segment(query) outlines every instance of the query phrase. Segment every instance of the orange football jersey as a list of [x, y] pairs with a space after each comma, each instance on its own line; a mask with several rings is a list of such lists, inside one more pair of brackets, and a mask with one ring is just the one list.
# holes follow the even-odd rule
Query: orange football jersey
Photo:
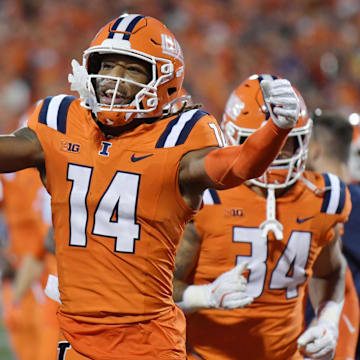
[[44, 359], [55, 358], [58, 333], [58, 324], [56, 315], [57, 305], [54, 301], [47, 299], [43, 291], [49, 272], [57, 274], [49, 265], [51, 256], [45, 252], [45, 240], [51, 221], [50, 214], [50, 199], [40, 179], [37, 169], [27, 169], [15, 173], [1, 174], [0, 179], [2, 194], [2, 208], [7, 226], [9, 243], [6, 249], [6, 255], [14, 267], [19, 267], [25, 255], [32, 255], [43, 261], [45, 266], [41, 275], [37, 280], [33, 282], [22, 298], [20, 304], [14, 307], [13, 300], [14, 296], [13, 285], [12, 281], [4, 281], [2, 288], [4, 324], [9, 336], [13, 352], [21, 359], [35, 359], [40, 360]]
[[[287, 360], [304, 359], [297, 350], [296, 340], [304, 330], [304, 319], [303, 300], [308, 279], [312, 276], [312, 266], [322, 248], [331, 241], [334, 235], [333, 227], [337, 223], [346, 221], [351, 209], [351, 200], [345, 185], [336, 175], [305, 172], [303, 176], [307, 179], [307, 184], [300, 180], [284, 195], [276, 199], [277, 220], [283, 225], [283, 240], [276, 240], [272, 233], [266, 238], [262, 236], [260, 225], [266, 218], [266, 199], [258, 195], [245, 185], [225, 191], [206, 190], [204, 197], [205, 207], [194, 217], [194, 223], [202, 240], [201, 251], [193, 276], [193, 284], [203, 284], [212, 282], [221, 274], [229, 270], [240, 262], [249, 261], [247, 293], [255, 298], [254, 302], [246, 308], [229, 311], [213, 309], [205, 310], [189, 315], [187, 324], [188, 334], [189, 352], [208, 360], [215, 359]], [[316, 188], [326, 190], [315, 193]]]
[[133, 323], [155, 318], [174, 307], [172, 296], [172, 282], [175, 252], [184, 227], [195, 212], [185, 204], [180, 193], [178, 182], [179, 163], [182, 156], [190, 151], [210, 146], [219, 146], [222, 134], [214, 118], [202, 110], [191, 110], [167, 119], [156, 121], [149, 121], [118, 137], [108, 139], [103, 136], [88, 111], [81, 107], [80, 101], [71, 96], [60, 95], [47, 98], [40, 104], [28, 122], [28, 126], [37, 133], [45, 154], [47, 178], [47, 190], [51, 195], [52, 210], [60, 291], [62, 304], [59, 313], [60, 326], [66, 335], [75, 320], [78, 324], [121, 324]]
[[38, 258], [43, 257], [45, 250], [45, 244], [44, 240], [49, 228], [49, 222], [52, 220], [48, 218], [47, 209], [50, 211], [50, 201], [47, 206], [48, 196], [41, 182], [39, 174], [36, 169], [27, 169], [14, 173], [2, 174], [0, 178], [2, 190], [2, 207], [6, 220], [6, 224], [8, 228], [9, 240], [8, 248], [9, 258], [13, 263], [14, 266], [18, 266], [19, 262], [24, 255], [29, 253]]

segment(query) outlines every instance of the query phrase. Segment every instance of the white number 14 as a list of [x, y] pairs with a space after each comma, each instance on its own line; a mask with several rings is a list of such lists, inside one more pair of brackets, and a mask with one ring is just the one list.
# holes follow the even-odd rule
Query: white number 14
[[[141, 175], [117, 171], [109, 185], [100, 199], [94, 214], [94, 224], [92, 234], [115, 239], [114, 252], [134, 253], [135, 249], [135, 240], [139, 240], [140, 225], [136, 223], [136, 213], [137, 199], [140, 176]], [[68, 167], [67, 180], [72, 182], [69, 201], [70, 225], [70, 233], [69, 246], [75, 246], [86, 247], [87, 243], [87, 228], [89, 213], [87, 206], [87, 198], [91, 184], [91, 180], [93, 168], [69, 163]]]

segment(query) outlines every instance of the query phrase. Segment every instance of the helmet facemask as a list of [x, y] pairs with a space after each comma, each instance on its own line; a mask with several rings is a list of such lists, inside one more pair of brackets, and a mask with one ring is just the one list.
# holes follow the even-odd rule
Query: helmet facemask
[[[106, 54], [105, 52], [100, 52], [99, 49], [90, 49], [84, 53], [83, 64], [87, 64], [89, 71], [86, 87], [89, 95], [91, 94], [92, 101], [88, 98], [83, 101], [83, 106], [91, 110], [98, 117], [100, 116], [104, 118], [107, 125], [115, 125], [114, 122], [120, 125], [124, 122], [126, 122], [133, 118], [153, 116], [158, 106], [158, 101], [157, 90], [158, 86], [172, 78], [172, 72], [173, 66], [170, 60], [151, 57], [145, 54], [139, 54], [136, 50], [128, 51], [122, 50], [112, 51], [111, 54], [117, 54], [134, 57], [150, 64], [150, 78], [149, 82], [145, 84], [123, 77], [118, 77], [98, 74], [101, 63], [101, 55]], [[121, 104], [117, 103], [117, 95], [121, 94], [119, 90], [121, 82], [134, 85], [140, 89], [136, 94], [132, 101], [127, 104]], [[110, 103], [105, 103], [100, 101], [98, 91], [100, 83], [106, 81], [114, 83]], [[158, 68], [160, 68], [161, 74], [158, 78]]]
[[[310, 120], [302, 127], [295, 128], [289, 133], [288, 138], [294, 138], [295, 148], [292, 156], [284, 158], [280, 156], [272, 162], [272, 163], [262, 176], [258, 178], [249, 180], [253, 184], [265, 188], [272, 188], [276, 189], [285, 188], [295, 183], [300, 176], [304, 172], [308, 153], [308, 149], [312, 125], [312, 121]], [[242, 128], [228, 120], [223, 129], [231, 145], [238, 145], [243, 143], [249, 135], [256, 131], [252, 129]]]

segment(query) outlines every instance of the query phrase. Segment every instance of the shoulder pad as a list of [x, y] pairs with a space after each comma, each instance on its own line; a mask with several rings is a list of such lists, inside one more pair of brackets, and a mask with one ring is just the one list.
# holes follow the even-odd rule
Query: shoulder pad
[[344, 207], [346, 195], [346, 187], [344, 182], [337, 176], [333, 174], [327, 173], [322, 174], [325, 182], [326, 191], [322, 203], [321, 212], [331, 214], [340, 214]]
[[203, 116], [208, 115], [208, 113], [202, 110], [194, 109], [181, 114], [177, 117], [170, 121], [166, 128], [158, 140], [155, 147], [158, 148], [167, 148], [177, 146], [185, 143], [185, 142], [194, 126]]
[[221, 202], [218, 194], [216, 190], [212, 189], [206, 189], [203, 194], [203, 199], [204, 205], [210, 205], [221, 204]]
[[42, 104], [38, 119], [38, 122], [46, 125], [62, 133], [66, 134], [66, 128], [67, 116], [70, 105], [76, 98], [72, 96], [61, 94], [63, 95], [59, 95], [45, 98]]

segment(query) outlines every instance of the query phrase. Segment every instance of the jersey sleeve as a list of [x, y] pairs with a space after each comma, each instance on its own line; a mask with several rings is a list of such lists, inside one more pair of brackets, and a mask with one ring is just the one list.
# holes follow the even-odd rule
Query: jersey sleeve
[[64, 134], [66, 133], [67, 123], [67, 118], [70, 106], [76, 98], [73, 96], [62, 94], [48, 97], [43, 100], [38, 102], [34, 112], [30, 116], [27, 125], [29, 128], [38, 133], [39, 124], [45, 125], [50, 128]]

